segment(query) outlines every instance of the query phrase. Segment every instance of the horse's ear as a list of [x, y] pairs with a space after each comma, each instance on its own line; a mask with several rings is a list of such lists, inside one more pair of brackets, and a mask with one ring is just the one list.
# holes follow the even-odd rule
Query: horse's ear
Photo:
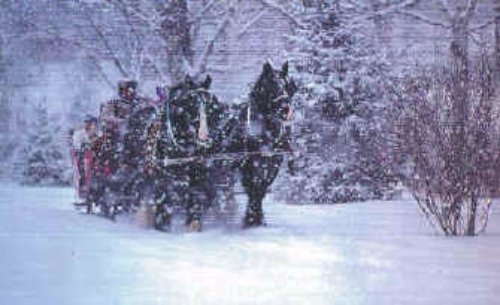
[[273, 71], [273, 69], [271, 65], [267, 60], [263, 67], [263, 74], [266, 75], [272, 75]]
[[165, 96], [165, 91], [163, 87], [159, 86], [156, 87], [156, 92], [157, 96], [161, 99]]
[[283, 65], [281, 70], [280, 75], [282, 77], [286, 77], [288, 74], [289, 68], [289, 64], [287, 60]]
[[210, 76], [211, 75], [207, 75], [205, 79], [202, 84], [202, 87], [206, 89], [207, 90], [209, 89], [211, 84], [212, 80]]

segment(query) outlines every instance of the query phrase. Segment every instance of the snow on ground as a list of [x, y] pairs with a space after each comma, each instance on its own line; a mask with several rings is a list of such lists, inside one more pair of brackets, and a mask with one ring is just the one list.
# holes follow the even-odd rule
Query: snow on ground
[[112, 222], [103, 218], [76, 213], [70, 203], [73, 199], [73, 190], [56, 188], [27, 188], [3, 183], [0, 188], [0, 304], [498, 304], [500, 290], [500, 213], [493, 213], [487, 235], [475, 238], [448, 238], [437, 235], [428, 228], [411, 200], [388, 202], [371, 202], [331, 206], [290, 206], [269, 201], [265, 204], [269, 227], [243, 231], [214, 226], [199, 234], [171, 234], [141, 229], [129, 221]]

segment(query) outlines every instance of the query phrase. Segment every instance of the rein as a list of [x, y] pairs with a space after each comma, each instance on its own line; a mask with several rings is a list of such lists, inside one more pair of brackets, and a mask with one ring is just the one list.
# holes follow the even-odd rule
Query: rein
[[172, 143], [175, 147], [179, 147], [178, 146], [174, 133], [173, 135], [173, 132], [171, 124], [170, 109], [170, 99], [171, 98], [167, 97], [165, 103], [166, 122], [167, 128], [167, 134], [170, 139]]
[[165, 158], [161, 161], [163, 166], [176, 165], [181, 165], [187, 163], [201, 160], [211, 162], [211, 161], [226, 160], [232, 161], [241, 159], [246, 157], [253, 156], [271, 157], [276, 156], [293, 156], [296, 154], [291, 151], [281, 149], [277, 149], [272, 151], [256, 151], [241, 153], [242, 152], [228, 153], [224, 153], [208, 155], [204, 155], [188, 157], [170, 158]]

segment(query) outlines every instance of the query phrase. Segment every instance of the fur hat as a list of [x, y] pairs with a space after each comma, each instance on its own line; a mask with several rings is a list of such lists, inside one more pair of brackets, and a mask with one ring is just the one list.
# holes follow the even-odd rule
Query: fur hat
[[87, 114], [84, 119], [83, 122], [86, 123], [97, 123], [97, 118], [94, 116]]
[[138, 84], [137, 81], [133, 80], [123, 80], [119, 82], [118, 87], [119, 90], [129, 89], [133, 89], [133, 90], [137, 89]]

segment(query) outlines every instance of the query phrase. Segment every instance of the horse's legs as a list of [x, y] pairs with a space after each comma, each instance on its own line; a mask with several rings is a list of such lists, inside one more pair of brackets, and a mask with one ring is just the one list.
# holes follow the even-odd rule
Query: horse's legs
[[229, 172], [226, 179], [225, 184], [221, 190], [222, 192], [222, 204], [223, 208], [221, 211], [225, 222], [228, 223], [234, 222], [234, 220], [237, 216], [238, 208], [235, 195], [234, 188], [237, 181], [233, 173]]
[[272, 184], [277, 175], [283, 158], [280, 156], [275, 156], [271, 157], [258, 157], [250, 158], [242, 170], [243, 172], [243, 184], [249, 197], [249, 199], [245, 215], [243, 226], [247, 228], [256, 226], [265, 225], [263, 207], [262, 209], [262, 204], [267, 192], [268, 187]]
[[243, 227], [246, 228], [262, 225], [264, 216], [262, 208], [262, 200], [265, 194], [265, 190], [262, 177], [264, 165], [261, 158], [257, 157], [250, 157], [245, 163], [242, 169], [242, 183], [248, 196], [248, 202], [243, 222]]
[[202, 221], [202, 214], [204, 210], [214, 198], [213, 189], [211, 188], [210, 181], [207, 169], [204, 165], [205, 164], [195, 163], [189, 165], [189, 177], [188, 200], [186, 208], [186, 226], [189, 231], [201, 231], [202, 227], [201, 223]]
[[169, 199], [169, 193], [167, 189], [163, 189], [159, 187], [155, 191], [155, 214], [154, 223], [155, 229], [169, 231], [171, 228], [171, 223], [173, 207], [172, 202], [170, 197]]
[[201, 226], [202, 204], [202, 200], [203, 196], [199, 189], [193, 187], [193, 189], [189, 190], [190, 194], [189, 195], [188, 203], [186, 207], [186, 225], [189, 231], [201, 231]]
[[189, 215], [188, 210], [190, 198], [190, 193], [189, 180], [186, 172], [181, 168], [171, 168], [160, 174], [155, 186], [156, 192], [155, 191], [157, 229], [169, 231], [172, 225], [172, 219], [177, 207], [183, 206], [186, 210], [186, 215]]
[[262, 207], [262, 202], [265, 195], [265, 189], [263, 193], [256, 187], [255, 191], [248, 192], [249, 199], [244, 218], [243, 223], [243, 227], [246, 228], [258, 226], [265, 225], [264, 219], [264, 215]]

